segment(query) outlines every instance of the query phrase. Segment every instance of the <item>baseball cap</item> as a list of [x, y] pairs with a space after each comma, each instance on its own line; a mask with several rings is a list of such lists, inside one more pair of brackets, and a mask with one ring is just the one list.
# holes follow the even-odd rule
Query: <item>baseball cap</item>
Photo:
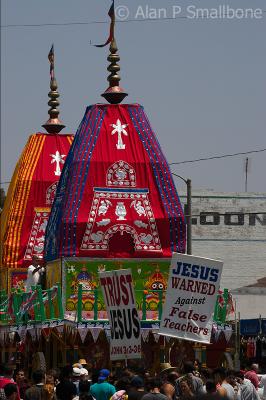
[[109, 376], [110, 375], [110, 371], [107, 369], [104, 369], [100, 370], [98, 379], [99, 381], [103, 381], [107, 379]]
[[131, 386], [136, 387], [134, 388], [139, 388], [144, 387], [144, 382], [142, 378], [138, 376], [134, 376], [131, 381]]

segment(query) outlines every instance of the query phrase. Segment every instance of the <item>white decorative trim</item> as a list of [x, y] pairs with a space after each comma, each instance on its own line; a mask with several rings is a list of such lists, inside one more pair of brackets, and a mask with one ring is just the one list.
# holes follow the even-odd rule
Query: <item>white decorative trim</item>
[[32, 260], [33, 255], [37, 255], [39, 258], [43, 258], [44, 242], [45, 237], [45, 233], [50, 213], [50, 209], [46, 209], [45, 211], [35, 209], [35, 215], [33, 221], [31, 230], [27, 246], [24, 257], [25, 260]]
[[136, 185], [136, 173], [134, 169], [131, 165], [126, 162], [122, 160], [116, 162], [109, 167], [107, 171], [106, 179], [106, 183], [108, 187], [116, 186], [117, 187], [135, 187]]
[[58, 181], [55, 182], [47, 188], [46, 193], [46, 205], [52, 205], [54, 200], [58, 183]]
[[[114, 191], [104, 189], [95, 189], [94, 196], [85, 232], [82, 241], [81, 250], [101, 250], [105, 251], [109, 249], [109, 241], [112, 236], [119, 231], [122, 236], [124, 232], [130, 234], [133, 238], [136, 251], [162, 251], [160, 240], [156, 223], [148, 197], [148, 192], [138, 191]], [[108, 203], [108, 208], [104, 214], [106, 218], [103, 220], [99, 212], [99, 208]], [[122, 207], [122, 203], [125, 211], [123, 219], [121, 219], [123, 209], [120, 214], [117, 207]], [[140, 216], [140, 210], [142, 210], [141, 215], [141, 221], [139, 220]], [[109, 223], [102, 224], [104, 220]], [[100, 224], [101, 230], [98, 229]], [[127, 221], [125, 215], [128, 216]]]

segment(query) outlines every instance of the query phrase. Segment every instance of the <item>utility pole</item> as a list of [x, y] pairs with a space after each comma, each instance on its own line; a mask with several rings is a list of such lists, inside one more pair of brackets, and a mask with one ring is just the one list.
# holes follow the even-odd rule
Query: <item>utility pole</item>
[[187, 179], [186, 181], [187, 189], [187, 213], [186, 217], [187, 221], [187, 254], [192, 254], [192, 192], [191, 179]]
[[245, 161], [245, 192], [247, 192], [248, 177], [249, 167], [249, 158], [247, 157]]
[[187, 188], [187, 192], [185, 209], [185, 213], [187, 229], [187, 254], [190, 255], [192, 254], [192, 186], [191, 179], [186, 179], [179, 175], [172, 172], [172, 176], [173, 175], [179, 178], [185, 182]]

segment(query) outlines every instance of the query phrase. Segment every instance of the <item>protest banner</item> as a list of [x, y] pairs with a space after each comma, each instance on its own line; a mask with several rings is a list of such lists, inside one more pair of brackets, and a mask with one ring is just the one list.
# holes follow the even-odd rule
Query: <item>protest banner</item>
[[131, 271], [129, 268], [125, 270], [116, 270], [99, 273], [101, 287], [102, 287], [104, 299], [110, 323], [111, 332], [110, 349], [110, 359], [113, 360], [126, 359], [141, 358], [141, 326], [135, 302], [133, 283]]
[[223, 264], [221, 261], [175, 253], [174, 252], [171, 263], [169, 273], [167, 292], [160, 325], [159, 334], [170, 336], [186, 340], [206, 343], [210, 343], [213, 319], [213, 314], [219, 287]]

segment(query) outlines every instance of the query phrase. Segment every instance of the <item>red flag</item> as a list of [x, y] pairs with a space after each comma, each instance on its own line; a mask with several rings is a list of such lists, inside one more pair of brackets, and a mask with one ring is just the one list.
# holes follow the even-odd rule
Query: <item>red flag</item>
[[48, 59], [50, 63], [50, 77], [52, 81], [54, 78], [54, 45], [52, 45], [50, 51], [48, 55]]
[[115, 17], [115, 13], [114, 0], [112, 2], [112, 4], [109, 10], [108, 15], [111, 19], [110, 27], [110, 31], [109, 36], [107, 40], [104, 44], [98, 45], [94, 45], [95, 47], [99, 47], [99, 48], [107, 46], [112, 41], [114, 37], [114, 33]]

